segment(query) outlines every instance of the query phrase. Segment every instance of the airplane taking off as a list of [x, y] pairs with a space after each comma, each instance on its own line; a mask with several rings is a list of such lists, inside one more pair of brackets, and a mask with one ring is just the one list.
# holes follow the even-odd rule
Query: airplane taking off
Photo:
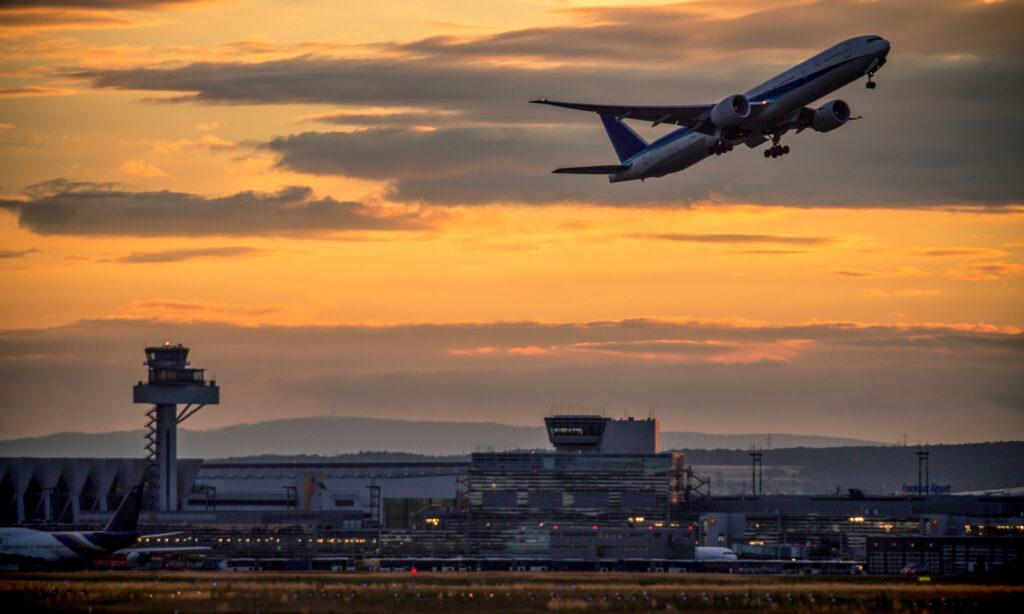
[[0, 529], [0, 562], [22, 566], [39, 567], [84, 567], [92, 561], [113, 554], [124, 554], [130, 565], [144, 564], [147, 558], [155, 553], [165, 553], [210, 550], [208, 547], [130, 547], [141, 538], [165, 537], [174, 533], [140, 536], [137, 531], [138, 517], [142, 506], [144, 483], [140, 483], [127, 494], [109, 522], [102, 531], [79, 531], [51, 532], [27, 528], [16, 527]]
[[[713, 154], [718, 155], [731, 151], [736, 144], [744, 143], [751, 149], [771, 140], [773, 145], [764, 151], [765, 158], [775, 158], [789, 153], [789, 147], [780, 144], [781, 136], [792, 129], [798, 133], [808, 128], [821, 132], [832, 131], [852, 119], [849, 104], [837, 98], [815, 109], [805, 106], [866, 75], [868, 89], [875, 89], [874, 73], [885, 64], [891, 44], [880, 36], [868, 35], [849, 39], [834, 46], [745, 93], [728, 96], [717, 104], [673, 106], [645, 106], [597, 104], [536, 100], [529, 102], [593, 112], [599, 115], [620, 161], [619, 165], [558, 168], [553, 173], [580, 174], [607, 174], [610, 182], [617, 182], [658, 177], [685, 169]], [[648, 144], [624, 122], [625, 118], [650, 121], [653, 125], [672, 124], [684, 126]]]

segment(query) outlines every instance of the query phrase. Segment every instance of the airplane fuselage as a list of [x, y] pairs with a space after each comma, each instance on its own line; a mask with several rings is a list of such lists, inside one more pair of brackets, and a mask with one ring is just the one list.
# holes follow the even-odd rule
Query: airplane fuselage
[[630, 168], [609, 175], [610, 181], [615, 182], [658, 177], [682, 170], [699, 162], [713, 153], [715, 146], [724, 142], [730, 146], [744, 142], [750, 147], [755, 147], [787, 130], [784, 126], [788, 119], [809, 104], [880, 68], [890, 49], [890, 42], [876, 36], [862, 36], [843, 41], [743, 94], [749, 101], [753, 118], [739, 130], [725, 131], [716, 136], [686, 128], [680, 128], [656, 140], [622, 164]]
[[17, 562], [35, 562], [53, 564], [84, 564], [136, 543], [138, 535], [134, 532], [78, 531], [50, 532], [26, 528], [15, 527], [0, 529], [0, 561]]

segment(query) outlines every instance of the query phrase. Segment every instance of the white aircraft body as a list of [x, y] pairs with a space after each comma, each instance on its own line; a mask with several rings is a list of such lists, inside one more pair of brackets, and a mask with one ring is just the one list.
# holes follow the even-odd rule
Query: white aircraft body
[[134, 487], [124, 499], [106, 527], [101, 531], [61, 531], [53, 532], [21, 527], [0, 528], [0, 562], [26, 567], [83, 567], [92, 561], [114, 554], [124, 554], [130, 564], [140, 564], [153, 554], [175, 552], [209, 550], [209, 547], [133, 547], [141, 537], [164, 537], [171, 534], [140, 536], [136, 529], [139, 512], [141, 508], [144, 485]]
[[738, 558], [736, 553], [731, 549], [723, 547], [718, 547], [700, 546], [696, 548], [695, 556], [697, 561], [736, 561]]
[[[607, 174], [610, 182], [616, 182], [659, 177], [685, 169], [713, 154], [722, 155], [741, 142], [754, 149], [771, 139], [773, 145], [764, 151], [765, 158], [775, 158], [789, 153], [789, 147], [780, 145], [781, 136], [792, 129], [798, 133], [808, 128], [821, 132], [830, 132], [851, 120], [850, 106], [837, 98], [814, 109], [806, 106], [864, 76], [868, 77], [867, 88], [874, 89], [874, 73], [884, 65], [891, 46], [890, 42], [879, 36], [869, 35], [843, 41], [745, 93], [728, 96], [717, 104], [669, 106], [612, 105], [536, 100], [530, 102], [598, 113], [620, 161], [618, 165], [559, 168], [552, 172], [574, 174]], [[654, 127], [659, 124], [674, 124], [684, 127], [648, 143], [624, 123], [626, 119], [650, 121]]]

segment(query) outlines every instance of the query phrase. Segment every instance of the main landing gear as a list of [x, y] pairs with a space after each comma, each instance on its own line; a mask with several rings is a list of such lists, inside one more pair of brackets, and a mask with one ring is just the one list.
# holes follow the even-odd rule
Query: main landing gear
[[733, 144], [727, 141], [720, 139], [716, 144], [709, 148], [709, 153], [716, 155], [721, 155], [730, 152], [733, 148]]
[[780, 145], [780, 137], [776, 135], [773, 139], [773, 145], [764, 151], [764, 158], [776, 158], [790, 153], [790, 149], [789, 146], [784, 146]]
[[878, 86], [873, 80], [874, 72], [868, 72], [867, 75], [868, 79], [865, 85], [867, 89], [874, 89]]

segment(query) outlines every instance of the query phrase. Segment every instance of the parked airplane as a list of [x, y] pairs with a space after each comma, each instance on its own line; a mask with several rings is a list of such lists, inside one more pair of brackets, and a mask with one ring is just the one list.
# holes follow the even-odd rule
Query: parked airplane
[[[585, 174], [607, 174], [611, 182], [659, 177], [688, 168], [712, 154], [721, 155], [742, 142], [752, 149], [771, 139], [772, 145], [763, 153], [766, 158], [775, 158], [789, 153], [789, 146], [780, 145], [781, 136], [792, 129], [798, 133], [808, 128], [821, 132], [832, 131], [852, 119], [849, 104], [837, 98], [815, 109], [805, 106], [866, 75], [868, 89], [875, 89], [874, 73], [886, 63], [891, 44], [882, 37], [872, 35], [852, 38], [836, 45], [745, 93], [728, 96], [717, 104], [670, 106], [613, 105], [535, 100], [530, 102], [598, 113], [621, 164], [555, 169], [554, 173]], [[651, 121], [652, 125], [673, 124], [683, 126], [649, 144], [625, 123], [624, 119]]]
[[162, 553], [210, 550], [206, 547], [131, 547], [142, 538], [165, 537], [170, 534], [140, 536], [137, 531], [138, 516], [142, 505], [144, 484], [139, 484], [128, 493], [103, 531], [82, 531], [52, 532], [18, 527], [0, 528], [0, 562], [26, 567], [83, 567], [92, 561], [113, 554], [122, 554], [128, 559], [129, 565], [141, 564], [153, 554]]

